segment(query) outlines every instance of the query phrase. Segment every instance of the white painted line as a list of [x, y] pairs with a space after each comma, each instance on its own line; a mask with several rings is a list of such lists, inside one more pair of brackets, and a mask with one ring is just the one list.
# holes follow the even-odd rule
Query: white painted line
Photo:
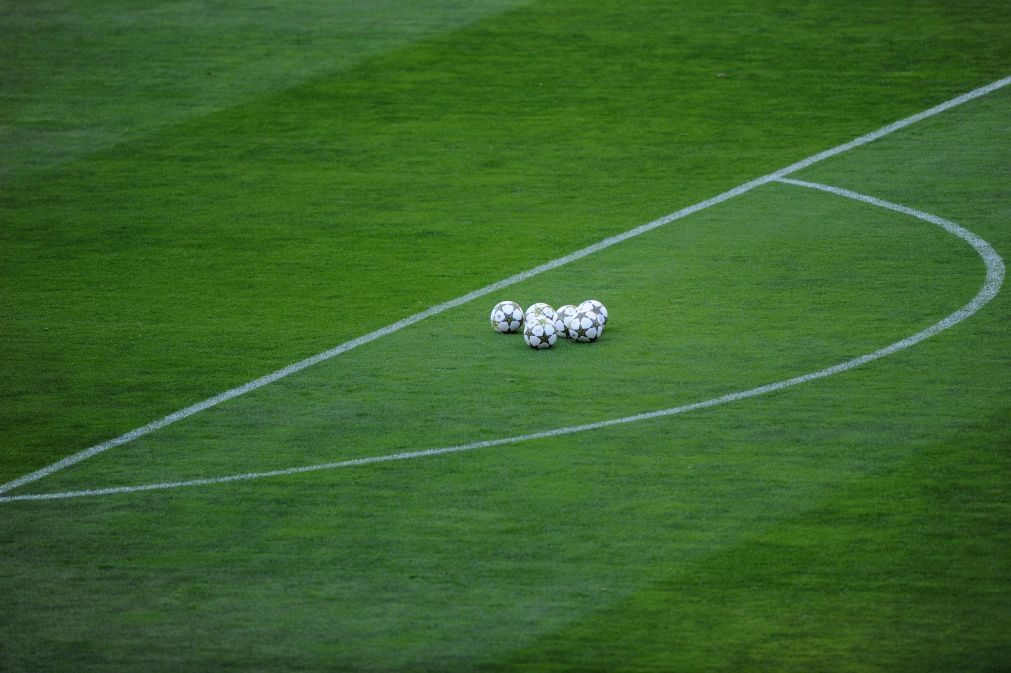
[[430, 308], [387, 326], [346, 342], [334, 348], [293, 364], [260, 378], [178, 411], [120, 436], [66, 457], [34, 472], [25, 475], [0, 486], [0, 494], [40, 479], [118, 446], [129, 442], [203, 411], [272, 383], [423, 320], [540, 274], [559, 267], [651, 230], [732, 198], [769, 181], [770, 176], [740, 186], [710, 199], [682, 209], [663, 218], [601, 241], [587, 247]]
[[928, 328], [878, 350], [827, 368], [781, 381], [695, 403], [597, 422], [560, 428], [494, 440], [483, 441], [448, 447], [406, 452], [262, 472], [255, 472], [212, 478], [85, 490], [5, 496], [0, 496], [0, 502], [64, 499], [91, 496], [99, 496], [212, 485], [264, 478], [296, 475], [305, 473], [450, 454], [577, 433], [686, 413], [762, 395], [844, 372], [908, 348], [970, 317], [995, 296], [1003, 283], [1005, 268], [1003, 261], [988, 242], [955, 223], [928, 213], [848, 190], [816, 183], [782, 178], [777, 182], [822, 191], [907, 215], [939, 226], [971, 245], [986, 265], [986, 278], [980, 290], [969, 303]]
[[[976, 312], [982, 305], [990, 301], [997, 293], [1003, 282], [1005, 274], [1005, 267], [1002, 259], [992, 246], [982, 238], [962, 227], [950, 221], [928, 213], [905, 206], [837, 187], [794, 179], [782, 178], [776, 181], [786, 184], [824, 191], [833, 194], [904, 214], [939, 226], [968, 243], [985, 262], [987, 274], [984, 284], [976, 298], [961, 310], [971, 309], [969, 315]], [[957, 318], [953, 324], [965, 319], [968, 315]], [[951, 324], [945, 324], [934, 332], [947, 328]], [[961, 312], [957, 312], [948, 317], [959, 316]]]
[[1011, 84], [1011, 77], [1007, 77], [971, 91], [926, 110], [888, 125], [868, 134], [859, 137], [851, 141], [822, 152], [800, 161], [771, 175], [775, 179], [797, 172], [825, 159], [832, 157], [867, 144], [899, 130], [991, 93]]
[[483, 296], [559, 267], [735, 197], [823, 160], [869, 143], [891, 133], [997, 90], [1011, 83], [1011, 77], [1007, 77], [959, 96], [927, 110], [815, 155], [765, 176], [752, 180], [721, 194], [559, 258], [425, 310], [260, 378], [178, 411], [117, 437], [68, 456], [56, 462], [0, 486], [0, 495], [50, 475], [120, 445], [124, 444], [227, 401], [253, 391], [394, 332]]

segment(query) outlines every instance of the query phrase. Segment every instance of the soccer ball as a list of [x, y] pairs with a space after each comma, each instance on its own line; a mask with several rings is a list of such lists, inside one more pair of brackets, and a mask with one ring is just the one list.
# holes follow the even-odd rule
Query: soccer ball
[[550, 348], [557, 342], [557, 334], [553, 322], [546, 318], [538, 318], [532, 317], [524, 323], [523, 334], [524, 340], [528, 346], [534, 349], [545, 349]]
[[563, 336], [568, 338], [568, 329], [570, 320], [578, 311], [577, 307], [570, 304], [566, 304], [555, 310], [555, 324], [556, 330]]
[[534, 317], [543, 316], [552, 321], [555, 317], [555, 311], [549, 304], [540, 302], [530, 305], [524, 314], [524, 319], [528, 320]]
[[523, 308], [515, 302], [509, 301], [502, 301], [495, 305], [491, 313], [490, 318], [491, 324], [495, 330], [501, 333], [513, 333], [519, 331], [522, 326], [524, 318]]
[[569, 321], [568, 333], [569, 337], [575, 341], [584, 343], [596, 341], [602, 334], [604, 330], [604, 326], [601, 317], [595, 312], [591, 310], [579, 310]]
[[607, 309], [600, 301], [593, 299], [588, 299], [581, 303], [578, 308], [580, 310], [592, 310], [600, 317], [602, 326], [606, 325], [608, 318], [608, 313]]

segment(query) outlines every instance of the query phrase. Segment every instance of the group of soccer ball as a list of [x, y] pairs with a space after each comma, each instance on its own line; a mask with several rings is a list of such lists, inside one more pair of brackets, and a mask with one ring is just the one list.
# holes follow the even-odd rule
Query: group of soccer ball
[[533, 304], [525, 310], [515, 301], [502, 301], [496, 304], [490, 315], [490, 323], [496, 331], [502, 333], [514, 333], [522, 330], [525, 343], [533, 349], [545, 349], [553, 347], [560, 337], [583, 343], [595, 342], [603, 334], [608, 318], [607, 308], [599, 301], [591, 299], [576, 305], [567, 304], [555, 309], [548, 304], [541, 302]]

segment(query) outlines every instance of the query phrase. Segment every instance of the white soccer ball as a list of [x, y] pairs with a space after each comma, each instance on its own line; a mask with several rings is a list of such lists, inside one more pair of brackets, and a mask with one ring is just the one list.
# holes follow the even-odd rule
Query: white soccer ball
[[513, 333], [519, 331], [523, 324], [524, 318], [524, 313], [522, 308], [518, 303], [510, 301], [502, 301], [495, 305], [491, 312], [490, 319], [491, 324], [495, 330], [501, 333]]
[[555, 310], [555, 326], [560, 335], [568, 338], [568, 329], [570, 320], [578, 311], [577, 307], [570, 304], [566, 304]]
[[591, 310], [579, 310], [569, 321], [568, 335], [572, 340], [583, 343], [596, 341], [602, 334], [604, 330], [604, 326], [601, 317], [595, 312]]
[[606, 306], [598, 300], [593, 299], [589, 299], [582, 302], [578, 307], [579, 310], [593, 310], [601, 319], [601, 324], [606, 325], [608, 318], [608, 312]]
[[528, 346], [534, 349], [545, 349], [550, 348], [556, 343], [558, 335], [552, 321], [546, 318], [531, 318], [525, 322], [523, 330], [524, 340]]
[[541, 302], [533, 304], [527, 308], [524, 314], [525, 319], [529, 320], [531, 316], [536, 317], [542, 316], [548, 318], [549, 320], [553, 320], [555, 316], [555, 310], [549, 304]]

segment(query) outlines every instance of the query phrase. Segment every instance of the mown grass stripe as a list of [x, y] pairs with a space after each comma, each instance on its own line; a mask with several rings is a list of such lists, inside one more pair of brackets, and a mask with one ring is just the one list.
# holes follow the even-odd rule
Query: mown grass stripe
[[64, 499], [91, 496], [99, 496], [212, 485], [272, 477], [289, 476], [313, 472], [458, 453], [497, 446], [550, 438], [676, 415], [729, 403], [766, 394], [847, 371], [908, 348], [970, 317], [998, 293], [1005, 275], [1005, 266], [1002, 259], [989, 243], [966, 229], [948, 220], [916, 209], [837, 187], [799, 180], [780, 178], [777, 182], [825, 192], [910, 216], [938, 226], [971, 245], [986, 265], [986, 278], [980, 290], [968, 304], [927, 328], [881, 349], [811, 373], [690, 404], [613, 419], [493, 440], [480, 441], [456, 446], [399, 453], [276, 470], [183, 481], [50, 493], [0, 496], [0, 502]]
[[823, 160], [862, 146], [894, 132], [990, 93], [1011, 84], [1011, 77], [1006, 77], [850, 141], [819, 153], [774, 172], [742, 184], [728, 191], [569, 254], [430, 308], [328, 350], [178, 411], [124, 434], [71, 455], [40, 469], [0, 485], [0, 495], [40, 479], [232, 399], [241, 396], [423, 320], [486, 295], [574, 261], [743, 194], [759, 186], [778, 180]]

